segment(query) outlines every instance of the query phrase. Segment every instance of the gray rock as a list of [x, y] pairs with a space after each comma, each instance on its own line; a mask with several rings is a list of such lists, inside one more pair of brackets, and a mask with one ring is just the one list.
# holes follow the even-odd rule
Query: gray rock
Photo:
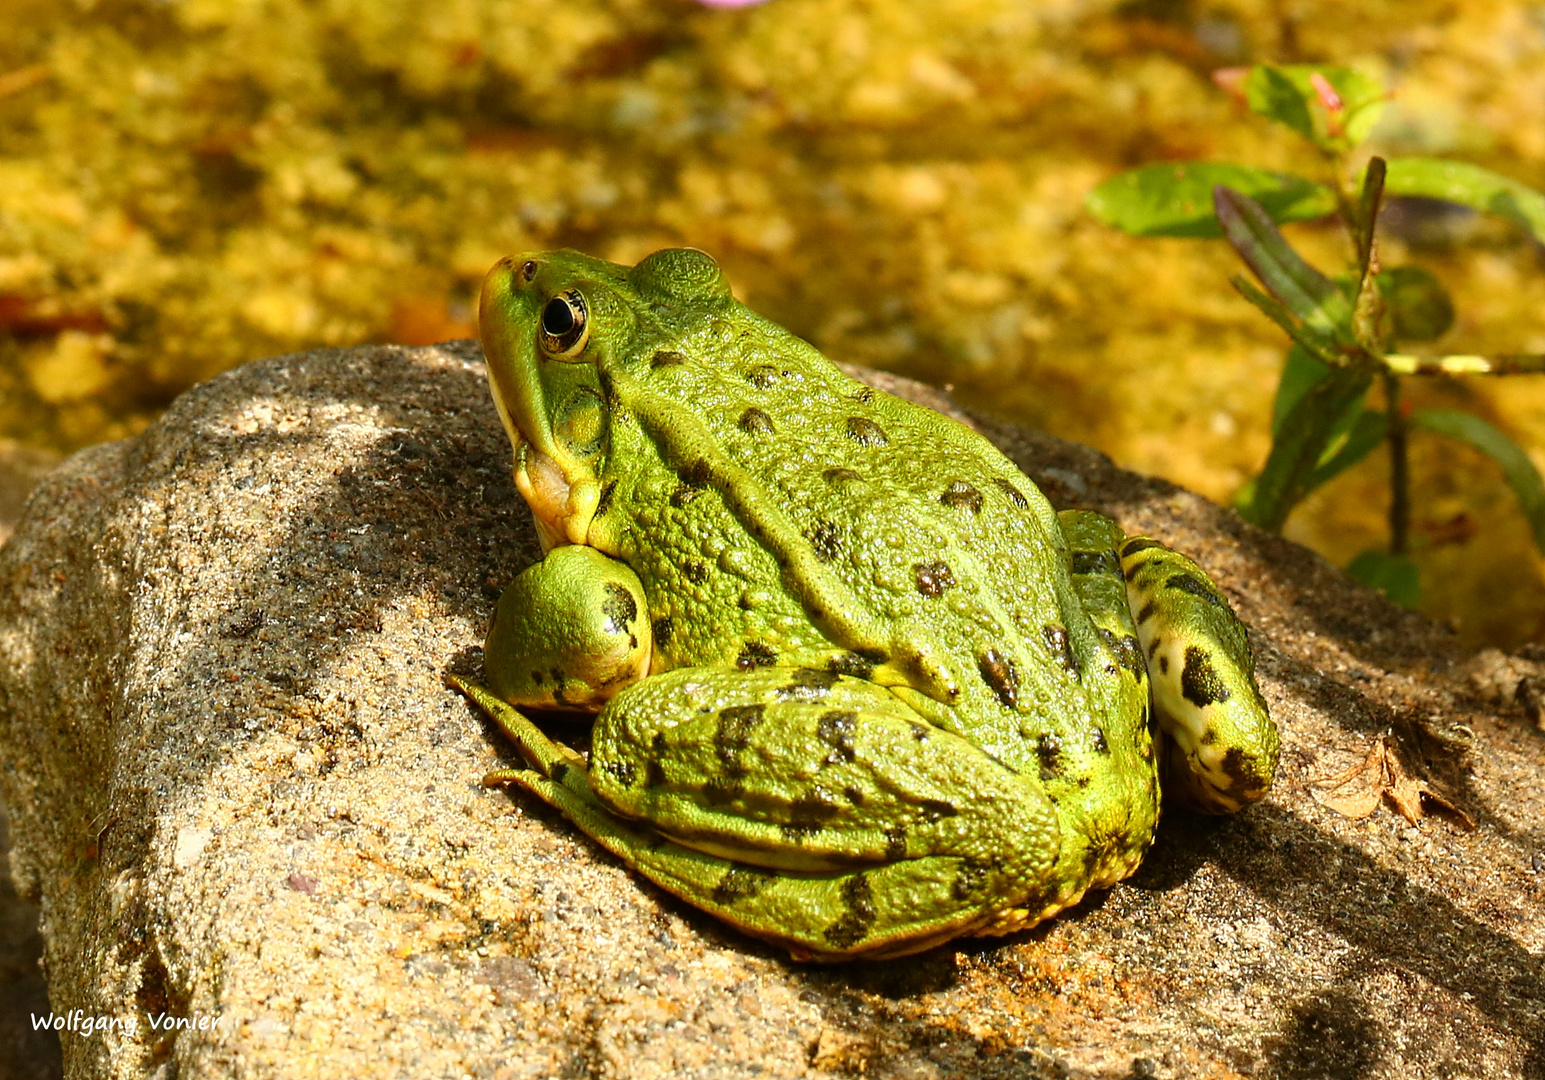
[[[956, 943], [905, 961], [802, 966], [658, 891], [532, 800], [478, 785], [512, 750], [442, 679], [446, 671], [477, 672], [479, 643], [499, 590], [538, 553], [473, 343], [322, 352], [255, 363], [190, 391], [140, 438], [83, 451], [46, 478], [0, 559], [0, 790], [12, 813], [14, 882], [42, 911], [52, 1009], [117, 1023], [107, 1031], [60, 1035], [70, 1077], [805, 1077], [1545, 1076], [1545, 738], [1506, 691], [1482, 701], [1465, 658], [1448, 634], [1351, 583], [1321, 559], [1175, 487], [1120, 471], [1095, 452], [1001, 424], [976, 421], [1058, 499], [1093, 506], [1190, 551], [1220, 580], [1255, 633], [1264, 692], [1285, 735], [1280, 782], [1264, 804], [1225, 820], [1172, 812], [1140, 874], [1047, 925], [1006, 939]], [[1317, 804], [1305, 782], [1352, 765], [1386, 732], [1407, 764], [1476, 820], [1434, 814], [1414, 828], [1386, 809], [1357, 822]], [[583, 743], [585, 724], [568, 720], [558, 733]], [[161, 1013], [196, 1026], [152, 1030]]]

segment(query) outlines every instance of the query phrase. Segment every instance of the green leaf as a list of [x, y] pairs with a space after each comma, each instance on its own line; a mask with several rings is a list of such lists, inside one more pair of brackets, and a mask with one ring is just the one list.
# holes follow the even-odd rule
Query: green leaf
[[1525, 451], [1503, 432], [1479, 417], [1469, 413], [1452, 410], [1418, 410], [1410, 417], [1413, 426], [1460, 440], [1488, 455], [1501, 466], [1505, 479], [1513, 490], [1521, 509], [1533, 532], [1537, 548], [1545, 553], [1545, 482]]
[[1287, 222], [1326, 216], [1337, 211], [1335, 193], [1328, 187], [1297, 176], [1226, 163], [1190, 162], [1178, 164], [1152, 164], [1119, 175], [1094, 188], [1086, 198], [1086, 206], [1098, 220], [1138, 236], [1218, 237], [1224, 235], [1214, 215], [1213, 188], [1223, 184], [1256, 199], [1275, 222]]
[[1264, 209], [1249, 197], [1220, 185], [1213, 192], [1215, 211], [1226, 238], [1270, 293], [1292, 314], [1320, 335], [1349, 344], [1346, 329], [1351, 314], [1347, 298], [1336, 285], [1308, 263], [1286, 242]]
[[1375, 549], [1362, 552], [1354, 558], [1347, 568], [1347, 573], [1353, 578], [1381, 591], [1393, 602], [1407, 608], [1414, 608], [1419, 604], [1421, 591], [1419, 569], [1409, 558]]
[[1302, 349], [1329, 366], [1342, 366], [1340, 343], [1334, 338], [1300, 321], [1277, 300], [1258, 289], [1240, 274], [1230, 276], [1230, 283], [1240, 294], [1275, 322]]
[[1258, 65], [1251, 68], [1245, 82], [1246, 101], [1250, 109], [1258, 114], [1282, 123], [1311, 141], [1316, 139], [1315, 125], [1310, 110], [1311, 88], [1309, 97], [1281, 70], [1269, 65]]
[[1366, 410], [1358, 413], [1338, 445], [1334, 437], [1331, 443], [1333, 451], [1324, 456], [1309, 478], [1307, 490], [1314, 490], [1367, 457], [1384, 439], [1388, 430], [1388, 418], [1386, 413], [1376, 410]]
[[1414, 266], [1402, 266], [1383, 271], [1378, 275], [1378, 283], [1392, 319], [1394, 335], [1399, 340], [1431, 341], [1441, 336], [1453, 325], [1455, 312], [1452, 300], [1440, 281], [1426, 269]]
[[1500, 216], [1529, 230], [1537, 241], [1545, 242], [1545, 195], [1517, 181], [1469, 163], [1425, 158], [1393, 158], [1388, 161], [1385, 188], [1388, 195], [1426, 197], [1455, 203]]
[[[1329, 153], [1345, 152], [1363, 142], [1381, 117], [1387, 95], [1381, 83], [1350, 68], [1318, 65], [1257, 65], [1251, 69], [1245, 80], [1246, 99], [1252, 111], [1284, 124]], [[1329, 109], [1314, 83], [1318, 74], [1339, 99], [1339, 108]]]
[[1274, 437], [1282, 430], [1283, 424], [1294, 405], [1318, 382], [1332, 370], [1331, 366], [1295, 342], [1288, 351], [1279, 381], [1273, 406], [1272, 433]]
[[1334, 432], [1349, 410], [1358, 407], [1372, 382], [1372, 373], [1365, 365], [1333, 367], [1296, 400], [1283, 418], [1260, 476], [1256, 480], [1247, 505], [1240, 507], [1241, 517], [1271, 532], [1279, 531], [1294, 506], [1312, 489], [1313, 476], [1333, 443]]

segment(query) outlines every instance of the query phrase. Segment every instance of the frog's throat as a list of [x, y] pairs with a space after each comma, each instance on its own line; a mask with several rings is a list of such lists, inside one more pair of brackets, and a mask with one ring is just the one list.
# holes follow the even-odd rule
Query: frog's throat
[[522, 439], [516, 444], [513, 476], [517, 488], [531, 510], [544, 553], [564, 544], [582, 545], [587, 544], [589, 529], [600, 501], [601, 485], [582, 467], [575, 463], [561, 463], [538, 449], [530, 441]]

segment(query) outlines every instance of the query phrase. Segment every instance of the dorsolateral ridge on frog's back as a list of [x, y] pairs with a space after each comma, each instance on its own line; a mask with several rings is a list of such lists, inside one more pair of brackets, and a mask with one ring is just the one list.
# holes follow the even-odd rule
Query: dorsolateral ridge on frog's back
[[[515, 450], [515, 475], [548, 554], [518, 577], [500, 602], [484, 653], [489, 690], [460, 682], [514, 739], [531, 767], [492, 775], [531, 790], [660, 886], [799, 957], [898, 956], [962, 934], [1001, 933], [1034, 923], [1133, 872], [1154, 836], [1161, 775], [1167, 794], [1213, 812], [1233, 811], [1266, 793], [1275, 766], [1278, 738], [1254, 682], [1247, 636], [1223, 596], [1191, 561], [1090, 511], [1055, 512], [1030, 480], [980, 435], [936, 413], [852, 381], [806, 343], [736, 302], [717, 264], [702, 252], [670, 249], [628, 268], [565, 251], [503, 259], [486, 278], [480, 315], [494, 396]], [[512, 706], [599, 710], [590, 762], [548, 739]]]

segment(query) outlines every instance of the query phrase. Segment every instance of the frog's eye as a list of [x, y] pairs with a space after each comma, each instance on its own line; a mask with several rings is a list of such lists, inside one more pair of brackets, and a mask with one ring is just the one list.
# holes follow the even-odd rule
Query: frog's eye
[[543, 309], [541, 317], [540, 336], [542, 348], [555, 357], [565, 357], [575, 355], [582, 351], [588, 338], [587, 311], [585, 301], [577, 290], [568, 290], [550, 299]]

